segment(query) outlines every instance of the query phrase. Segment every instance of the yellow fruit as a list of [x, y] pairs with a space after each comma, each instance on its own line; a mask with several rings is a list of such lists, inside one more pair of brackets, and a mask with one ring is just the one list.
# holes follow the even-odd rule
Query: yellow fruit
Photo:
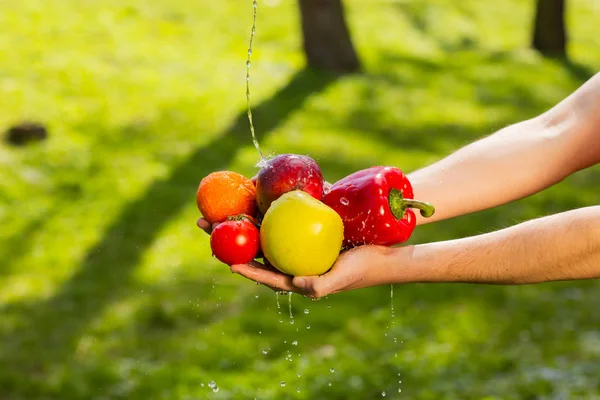
[[296, 276], [320, 275], [328, 271], [334, 264], [341, 250], [343, 239], [343, 222], [340, 216], [331, 208], [303, 191], [296, 190], [284, 194], [272, 203], [265, 215], [261, 225], [260, 236], [262, 248], [265, 256], [274, 267], [285, 274]]

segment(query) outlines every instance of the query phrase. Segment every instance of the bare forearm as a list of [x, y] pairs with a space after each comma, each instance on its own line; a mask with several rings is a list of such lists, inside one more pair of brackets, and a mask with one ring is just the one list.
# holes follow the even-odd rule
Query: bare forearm
[[[452, 241], [433, 243], [393, 249], [388, 256], [388, 267], [392, 268], [394, 282], [454, 282], [504, 284], [523, 284], [549, 281], [600, 278], [600, 205], [576, 210], [534, 220], [495, 232]], [[405, 264], [406, 254], [400, 254], [407, 251], [411, 252], [408, 265]], [[394, 256], [403, 262], [393, 263]]]
[[600, 132], [600, 73], [566, 99], [539, 117], [512, 125], [467, 146], [430, 166], [409, 174], [409, 178], [413, 185], [416, 198], [434, 203], [437, 213], [431, 218], [418, 218], [418, 224], [428, 223], [498, 206], [533, 194], [557, 183], [572, 173], [600, 161], [600, 147], [594, 139]]

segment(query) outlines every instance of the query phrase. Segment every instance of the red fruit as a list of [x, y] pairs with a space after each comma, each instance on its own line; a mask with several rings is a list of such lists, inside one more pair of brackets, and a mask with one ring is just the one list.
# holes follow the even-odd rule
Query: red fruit
[[260, 236], [259, 231], [250, 217], [244, 216], [240, 216], [222, 223], [217, 226], [212, 232], [210, 239], [210, 243], [213, 254], [218, 260], [228, 265], [241, 264], [247, 263], [255, 259], [259, 252], [260, 248]]
[[301, 190], [321, 201], [323, 196], [323, 186], [324, 182], [322, 173], [319, 166], [312, 158], [303, 155], [287, 154], [282, 154], [266, 161], [265, 165], [261, 168], [257, 176], [256, 187], [257, 202], [260, 212], [264, 215], [271, 204], [282, 195], [293, 190]]

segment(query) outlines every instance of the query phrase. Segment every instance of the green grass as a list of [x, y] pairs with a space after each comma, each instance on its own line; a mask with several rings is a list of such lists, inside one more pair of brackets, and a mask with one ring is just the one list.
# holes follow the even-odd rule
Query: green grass
[[[198, 181], [211, 171], [228, 168], [252, 176], [257, 161], [244, 112], [244, 65], [252, 14], [251, 1], [24, 0], [4, 5], [0, 14], [0, 128], [29, 117], [46, 123], [50, 131], [49, 141], [24, 148], [0, 148], [0, 400], [92, 399], [356, 399], [385, 398], [458, 399], [600, 398], [600, 316], [596, 308], [600, 295], [596, 281], [506, 287], [455, 285], [412, 285], [395, 287], [395, 321], [390, 321], [390, 287], [373, 288], [332, 296], [317, 302], [293, 295], [294, 324], [290, 324], [287, 298], [281, 297], [281, 316], [273, 292], [235, 276], [210, 256], [208, 238], [194, 226], [199, 215], [193, 198]], [[533, 2], [513, 0], [497, 2], [435, 0], [411, 1], [346, 1], [350, 28], [366, 69], [363, 74], [339, 78], [304, 71], [296, 2], [260, 0], [251, 82], [255, 121], [263, 149], [270, 153], [306, 153], [318, 160], [328, 181], [373, 164], [393, 164], [409, 172], [437, 160], [461, 146], [506, 125], [537, 115], [562, 99], [600, 67], [599, 8], [594, 0], [569, 0], [570, 63], [544, 59], [528, 49]], [[411, 242], [437, 241], [485, 232], [555, 212], [598, 203], [599, 168], [577, 174], [545, 192], [500, 208], [418, 228]], [[214, 394], [207, 384], [214, 379], [220, 390]]]

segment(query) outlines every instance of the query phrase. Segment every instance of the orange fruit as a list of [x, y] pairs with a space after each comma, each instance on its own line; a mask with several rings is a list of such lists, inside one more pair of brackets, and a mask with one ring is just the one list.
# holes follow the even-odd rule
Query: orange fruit
[[228, 217], [243, 214], [255, 216], [257, 211], [256, 196], [256, 189], [254, 184], [251, 180], [244, 176], [235, 172], [229, 171], [214, 172], [203, 178], [198, 187], [196, 197], [197, 206], [205, 219], [212, 224], [212, 223], [225, 221]]

